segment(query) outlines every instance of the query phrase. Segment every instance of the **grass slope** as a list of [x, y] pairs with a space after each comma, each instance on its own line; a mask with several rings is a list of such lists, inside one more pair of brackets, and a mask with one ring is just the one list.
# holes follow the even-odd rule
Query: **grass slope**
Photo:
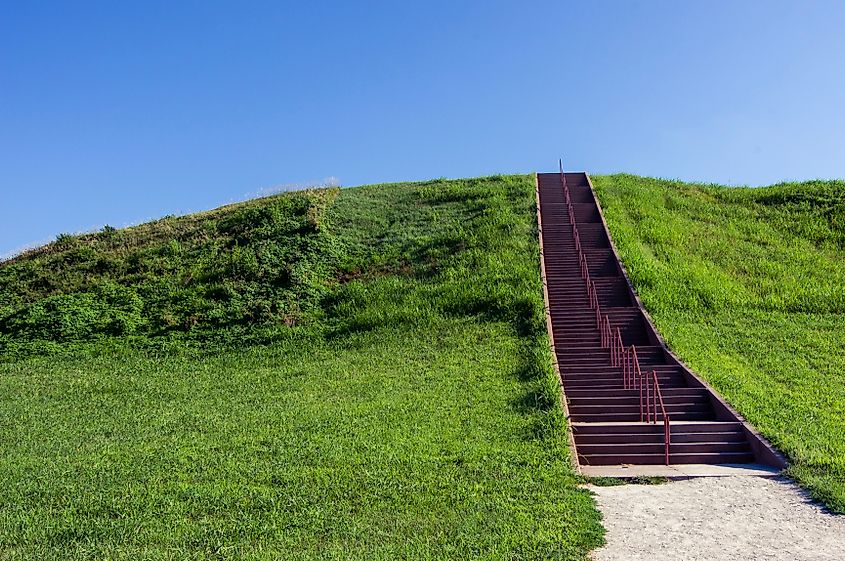
[[639, 295], [672, 349], [704, 377], [791, 460], [790, 474], [833, 510], [845, 514], [845, 182], [812, 182], [753, 189], [691, 184], [622, 175], [593, 178], [615, 242]]
[[267, 331], [261, 327], [314, 325], [320, 314], [320, 299], [327, 291], [331, 263], [338, 247], [335, 238], [323, 225], [326, 210], [339, 193], [339, 189], [315, 190], [247, 202], [204, 213], [181, 217], [170, 217], [122, 231], [107, 227], [102, 232], [80, 236], [60, 235], [55, 242], [0, 265], [0, 351], [5, 357], [47, 354], [94, 341], [126, 346], [162, 347], [174, 342], [176, 348], [194, 341], [238, 341]]
[[0, 412], [3, 455], [0, 466], [0, 552], [7, 559], [548, 559], [580, 559], [602, 540], [598, 514], [589, 493], [579, 488], [569, 465], [564, 422], [545, 338], [531, 176], [514, 176], [296, 193], [119, 231], [60, 238], [55, 244], [0, 266]]

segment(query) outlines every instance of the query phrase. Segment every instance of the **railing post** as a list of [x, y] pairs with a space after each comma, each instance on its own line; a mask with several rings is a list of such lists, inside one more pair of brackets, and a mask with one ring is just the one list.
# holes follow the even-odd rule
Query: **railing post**
[[618, 367], [622, 366], [622, 349], [621, 344], [618, 337], [615, 339], [616, 361], [616, 366]]
[[622, 354], [622, 358], [623, 362], [622, 366], [623, 374], [623, 388], [628, 390], [627, 366], [628, 366], [627, 351], [623, 346]]
[[616, 351], [616, 341], [611, 336], [610, 354], [611, 366], [615, 367], [618, 366]]
[[640, 376], [638, 372], [636, 375], [638, 381], [640, 396], [640, 423], [645, 421], [644, 411], [643, 396], [643, 384]]
[[614, 351], [614, 366], [617, 366], [615, 367], [621, 366], [621, 362], [619, 354], [619, 345], [618, 338], [615, 338], [613, 347]]
[[653, 381], [654, 393], [653, 400], [654, 414], [655, 422], [657, 422], [658, 411], [658, 407], [657, 390], [658, 382], [656, 370], [653, 370], [652, 373], [653, 377]]
[[607, 348], [606, 332], [603, 320], [600, 328], [601, 329], [600, 334], [601, 332], [601, 342], [602, 348]]
[[560, 160], [559, 158], [559, 163], [561, 179], [562, 183], [564, 187], [564, 190], [568, 191], [568, 188], [566, 182], [565, 174], [563, 168], [562, 161], [562, 157]]
[[619, 365], [619, 356], [616, 354], [617, 350], [616, 343], [616, 339], [614, 339], [612, 333], [610, 339], [614, 343], [610, 347], [610, 364], [615, 367]]

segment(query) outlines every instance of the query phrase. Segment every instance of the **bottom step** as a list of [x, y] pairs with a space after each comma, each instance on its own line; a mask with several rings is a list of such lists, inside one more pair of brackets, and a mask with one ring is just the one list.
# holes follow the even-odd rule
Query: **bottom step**
[[780, 469], [760, 464], [677, 464], [673, 465], [609, 465], [581, 466], [580, 471], [583, 476], [590, 477], [632, 478], [645, 477], [664, 477], [670, 479], [687, 479], [693, 477], [717, 477], [740, 476], [775, 477], [780, 476]]
[[[591, 454], [583, 455], [579, 453], [579, 462], [583, 465], [616, 465], [625, 464], [656, 465], [665, 464], [665, 454]], [[670, 454], [670, 464], [737, 464], [750, 463], [754, 462], [754, 456], [749, 452], [723, 452], [719, 453]]]

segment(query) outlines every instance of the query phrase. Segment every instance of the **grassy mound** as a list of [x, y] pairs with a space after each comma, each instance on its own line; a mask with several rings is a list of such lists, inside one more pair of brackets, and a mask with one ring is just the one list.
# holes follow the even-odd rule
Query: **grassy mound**
[[639, 295], [672, 349], [717, 388], [752, 424], [790, 457], [790, 474], [834, 510], [845, 514], [845, 182], [786, 184], [756, 189], [689, 184], [623, 175], [593, 178], [612, 235]]
[[186, 217], [170, 217], [125, 230], [105, 229], [99, 233], [81, 236], [62, 235], [53, 243], [0, 266], [0, 349], [6, 357], [51, 352], [89, 342], [112, 338], [114, 344], [159, 345], [166, 341], [220, 341], [254, 335], [256, 329], [282, 324], [289, 326], [313, 325], [320, 316], [320, 299], [326, 292], [336, 251], [334, 236], [325, 229], [326, 211], [338, 194], [338, 189], [308, 191], [253, 201]]
[[0, 467], [0, 541], [7, 557], [18, 559], [364, 559], [437, 558], [580, 559], [602, 540], [597, 511], [569, 468], [564, 425], [544, 331], [532, 176], [514, 176], [294, 193], [127, 229], [61, 239], [0, 267], [0, 415], [4, 421]]

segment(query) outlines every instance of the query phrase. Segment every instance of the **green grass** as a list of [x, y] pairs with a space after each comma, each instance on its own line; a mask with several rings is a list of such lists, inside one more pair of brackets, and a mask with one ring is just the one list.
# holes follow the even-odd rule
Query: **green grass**
[[709, 381], [747, 419], [789, 457], [791, 465], [788, 473], [836, 512], [845, 513], [845, 183], [840, 181], [786, 184], [756, 189], [690, 184], [624, 175], [593, 177], [612, 235], [637, 291], [667, 342], [691, 367]]
[[56, 243], [0, 267], [0, 412], [3, 453], [0, 466], [0, 559], [581, 559], [603, 539], [595, 504], [570, 468], [565, 428], [543, 323], [532, 177], [509, 176], [290, 194], [134, 228], [59, 239]]
[[602, 487], [606, 487], [628, 485], [658, 485], [668, 483], [669, 479], [664, 477], [654, 476], [612, 477], [595, 476], [591, 477], [583, 477], [587, 484]]
[[313, 327], [320, 316], [320, 300], [326, 293], [338, 242], [324, 224], [327, 209], [339, 193], [335, 188], [261, 199], [190, 216], [170, 217], [121, 231], [106, 227], [102, 232], [79, 236], [60, 235], [55, 242], [0, 266], [0, 352], [5, 358], [47, 354], [96, 341], [135, 347], [173, 344], [179, 348], [196, 341], [207, 348], [209, 342], [241, 341], [245, 337], [258, 338], [272, 326]]

